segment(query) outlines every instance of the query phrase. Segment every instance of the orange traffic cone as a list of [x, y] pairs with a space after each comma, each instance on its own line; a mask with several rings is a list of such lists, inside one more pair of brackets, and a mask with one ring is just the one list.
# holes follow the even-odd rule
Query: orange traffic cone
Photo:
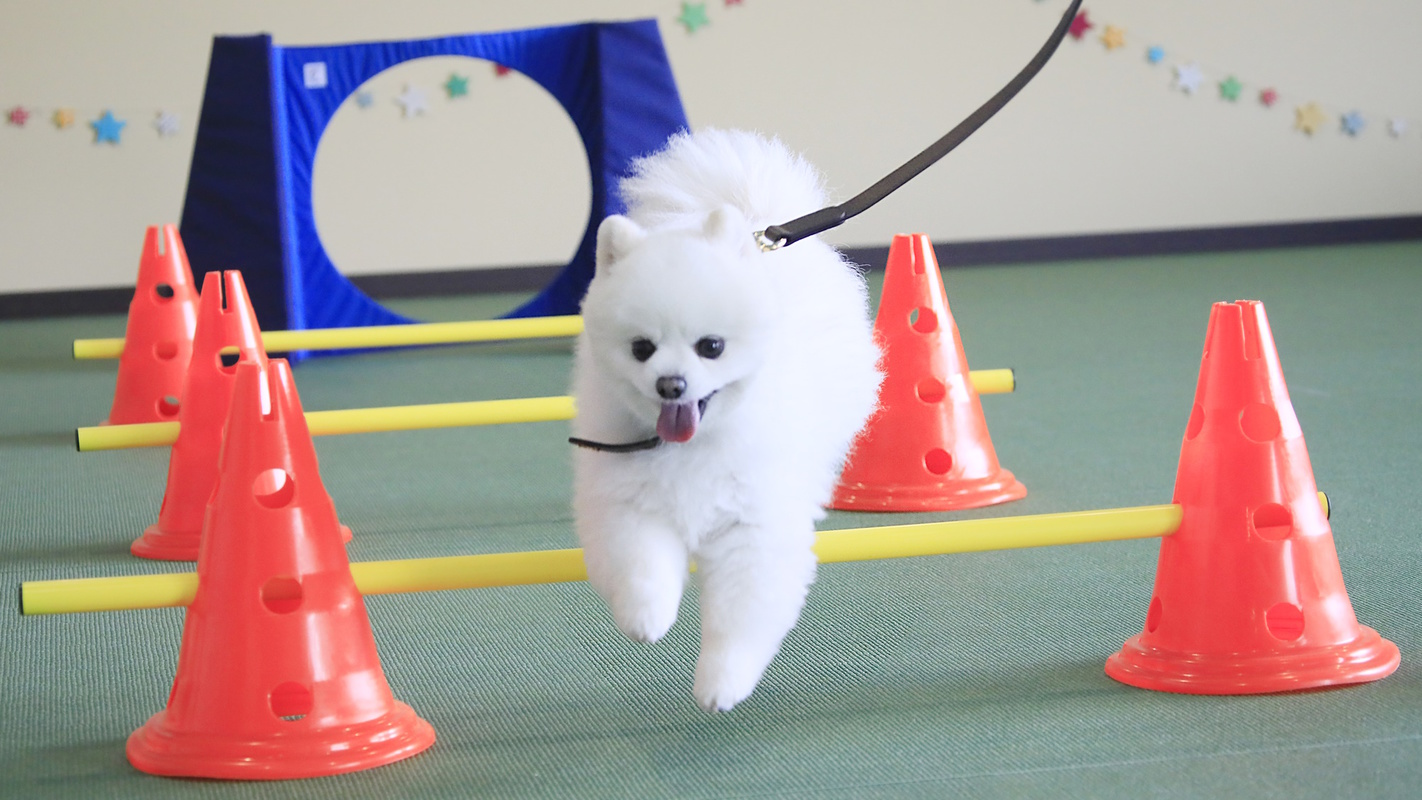
[[113, 424], [147, 423], [173, 420], [179, 416], [180, 400], [191, 353], [196, 319], [197, 295], [184, 249], [175, 225], [147, 227], [134, 296], [130, 304], [114, 399], [106, 422]]
[[187, 611], [177, 672], [167, 706], [128, 738], [127, 756], [136, 769], [152, 774], [231, 779], [288, 779], [331, 775], [384, 765], [419, 753], [433, 744], [436, 735], [430, 725], [393, 697], [381, 668], [365, 607], [350, 572], [333, 505], [320, 479], [315, 452], [287, 362], [275, 358], [267, 367], [247, 361], [239, 365], [219, 479], [210, 504], [198, 563], [199, 589]]
[[[217, 479], [218, 457], [230, 405], [238, 358], [265, 365], [267, 360], [261, 342], [260, 331], [241, 276], [237, 271], [207, 272], [204, 281], [190, 365], [182, 396], [181, 428], [171, 451], [167, 482], [157, 523], [149, 527], [130, 547], [135, 556], [165, 560], [196, 560], [205, 510]], [[222, 349], [236, 346], [239, 354], [223, 356]]]
[[1028, 490], [998, 463], [977, 393], [968, 377], [969, 370], [956, 323], [951, 314], [931, 242], [925, 234], [895, 235], [891, 245], [874, 332], [883, 347], [885, 379], [880, 392], [880, 409], [861, 434], [842, 473], [831, 504], [836, 509], [874, 511], [937, 511], [975, 508], [1021, 499]]
[[1212, 310], [1195, 399], [1183, 441], [1174, 498], [1184, 509], [1179, 530], [1162, 541], [1153, 595], [1143, 630], [1107, 661], [1105, 670], [1112, 678], [1139, 688], [1197, 694], [1248, 694], [1286, 691], [1378, 680], [1393, 672], [1400, 662], [1399, 648], [1356, 620], [1341, 574], [1329, 523], [1317, 500], [1316, 487], [1301, 429], [1293, 410], [1262, 303], [1217, 303]]

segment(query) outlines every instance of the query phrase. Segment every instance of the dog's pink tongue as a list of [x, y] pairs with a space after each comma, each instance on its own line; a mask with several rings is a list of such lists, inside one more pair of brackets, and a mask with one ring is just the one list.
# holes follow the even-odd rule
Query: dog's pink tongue
[[666, 403], [662, 405], [656, 428], [658, 434], [665, 442], [686, 442], [694, 435], [699, 419], [699, 410], [696, 402], [690, 403]]

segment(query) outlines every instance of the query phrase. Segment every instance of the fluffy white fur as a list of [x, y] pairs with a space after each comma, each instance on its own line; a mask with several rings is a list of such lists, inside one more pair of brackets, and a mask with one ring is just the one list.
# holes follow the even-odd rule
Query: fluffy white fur
[[[825, 195], [817, 171], [777, 142], [750, 133], [708, 130], [674, 138], [665, 150], [639, 161], [621, 188], [629, 214], [610, 217], [599, 228], [596, 271], [582, 306], [586, 329], [577, 342], [573, 386], [578, 408], [573, 435], [607, 444], [643, 440], [660, 431], [689, 439], [634, 453], [575, 451], [574, 512], [591, 584], [606, 601], [619, 628], [633, 640], [657, 641], [676, 619], [691, 562], [701, 586], [701, 650], [693, 687], [696, 701], [707, 710], [728, 710], [751, 693], [798, 617], [817, 566], [810, 546], [852, 441], [874, 409], [881, 377], [863, 277], [834, 250], [814, 237], [768, 254], [755, 247], [752, 232], [824, 207]], [[724, 340], [724, 351], [713, 359], [697, 353], [697, 343], [710, 336]], [[684, 380], [684, 394], [671, 401], [658, 394], [658, 381]], [[656, 349], [644, 362], [635, 358], [632, 343], [642, 338]]]

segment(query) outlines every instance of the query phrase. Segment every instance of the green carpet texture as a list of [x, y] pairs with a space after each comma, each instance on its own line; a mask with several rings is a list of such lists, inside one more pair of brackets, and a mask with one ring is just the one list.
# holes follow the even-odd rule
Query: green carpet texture
[[[1332, 530], [1355, 614], [1401, 648], [1403, 665], [1386, 680], [1347, 688], [1245, 697], [1185, 696], [1128, 688], [1103, 674], [1103, 661], [1143, 627], [1160, 543], [1146, 540], [823, 566], [800, 621], [754, 695], [728, 714], [702, 713], [690, 697], [698, 637], [694, 589], [669, 637], [653, 646], [626, 641], [586, 583], [373, 596], [365, 600], [385, 672], [395, 694], [434, 726], [439, 739], [425, 754], [388, 766], [342, 776], [278, 783], [164, 779], [136, 772], [124, 757], [125, 738], [164, 706], [175, 672], [184, 610], [162, 609], [35, 617], [0, 614], [0, 796], [35, 798], [604, 798], [1417, 797], [1422, 783], [1422, 400], [1422, 242], [944, 270], [948, 296], [973, 368], [1015, 367], [1017, 393], [982, 398], [998, 457], [1030, 490], [1025, 500], [985, 510], [938, 514], [830, 514], [822, 529], [1169, 503], [1212, 301], [1263, 300], [1318, 484], [1333, 500]], [[117, 361], [71, 361], [73, 338], [122, 335], [122, 316], [0, 321], [0, 576], [13, 599], [24, 581], [191, 570], [192, 566], [134, 559], [127, 547], [158, 515], [169, 455], [166, 448], [76, 453], [73, 429], [102, 420], [112, 399]], [[566, 422], [317, 437], [322, 478], [353, 538], [351, 561], [574, 547]], [[310, 360], [294, 370], [304, 408], [316, 410], [566, 394], [571, 342], [551, 340], [378, 352]], [[425, 320], [493, 318], [522, 299], [507, 295], [400, 300], [391, 306]]]

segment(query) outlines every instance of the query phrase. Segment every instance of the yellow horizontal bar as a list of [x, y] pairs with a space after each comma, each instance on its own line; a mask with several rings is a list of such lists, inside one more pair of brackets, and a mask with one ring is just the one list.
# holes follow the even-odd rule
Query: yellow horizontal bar
[[[306, 412], [308, 427], [313, 436], [567, 420], [575, 415], [573, 399], [566, 396], [383, 407]], [[177, 440], [180, 422], [167, 422], [83, 427], [76, 429], [76, 447], [80, 452], [171, 445]], [[1015, 379], [1012, 369], [974, 370], [968, 376], [980, 394], [1013, 392]]]
[[177, 440], [181, 424], [177, 421], [165, 422], [124, 424], [81, 427], [76, 429], [76, 448], [81, 452], [170, 445]]
[[[577, 336], [583, 329], [580, 315], [455, 322], [311, 329], [263, 332], [262, 337], [264, 349], [271, 353], [304, 350], [358, 349]], [[72, 356], [77, 360], [121, 358], [124, 346], [123, 338], [75, 339]]]
[[[822, 563], [883, 559], [1157, 537], [1172, 534], [1180, 524], [1182, 509], [1174, 504], [1121, 509], [825, 531], [819, 534], [814, 550]], [[586, 580], [581, 549], [555, 550], [355, 563], [350, 566], [357, 588], [366, 595], [566, 582]], [[21, 585], [22, 614], [31, 615], [181, 606], [189, 605], [197, 589], [197, 574], [190, 573], [27, 582]]]
[[307, 412], [306, 417], [310, 433], [314, 436], [472, 426], [569, 420], [576, 414], [573, 398], [565, 396], [479, 401]]
[[[571, 419], [576, 411], [571, 396], [546, 397], [306, 412], [308, 428], [313, 436], [564, 420]], [[180, 422], [163, 422], [83, 427], [76, 429], [76, 446], [82, 452], [140, 447], [171, 445], [178, 439]]]
[[[1178, 504], [825, 531], [819, 532], [814, 550], [821, 564], [1088, 543], [1169, 536], [1179, 528], [1183, 512]], [[350, 572], [361, 594], [384, 594], [582, 581], [587, 578], [581, 549], [554, 550], [352, 563]], [[187, 606], [194, 598], [199, 580], [194, 572], [153, 575], [24, 582], [21, 586], [21, 614], [34, 615]], [[1317, 494], [1326, 517], [1331, 516], [1331, 503], [1324, 491]]]
[[820, 563], [831, 563], [1024, 548], [1167, 536], [1178, 530], [1182, 517], [1181, 505], [1167, 504], [1131, 508], [925, 523], [884, 527], [823, 531], [818, 534], [815, 549]]

